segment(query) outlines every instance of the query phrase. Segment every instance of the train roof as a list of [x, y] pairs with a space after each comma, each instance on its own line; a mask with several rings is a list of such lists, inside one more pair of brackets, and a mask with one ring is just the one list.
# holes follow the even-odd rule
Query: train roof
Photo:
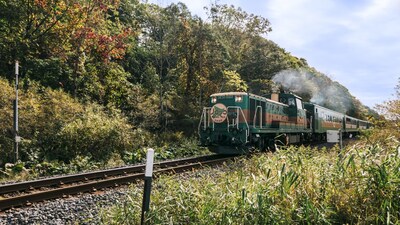
[[343, 113], [335, 111], [331, 109], [326, 108], [317, 104], [309, 102], [304, 102], [305, 105], [312, 105], [316, 107], [321, 108], [325, 110], [326, 110], [340, 114], [346, 118], [349, 118], [353, 120], [356, 120], [368, 123], [371, 123], [368, 121], [363, 120], [353, 117], [349, 116]]
[[220, 93], [215, 93], [211, 95], [211, 97], [224, 96], [233, 96], [242, 95], [246, 95], [249, 93], [243, 92], [224, 92]]
[[308, 102], [304, 102], [304, 105], [312, 105], [317, 108], [318, 108], [331, 112], [331, 113], [340, 114], [343, 116], [346, 116], [344, 113], [338, 112], [334, 110], [324, 107], [314, 103]]
[[289, 105], [279, 102], [269, 99], [268, 98], [253, 94], [244, 92], [223, 92], [221, 93], [215, 93], [210, 96], [211, 97], [229, 96], [247, 95], [251, 97], [260, 99], [264, 101], [270, 102], [276, 104], [284, 106], [288, 106]]

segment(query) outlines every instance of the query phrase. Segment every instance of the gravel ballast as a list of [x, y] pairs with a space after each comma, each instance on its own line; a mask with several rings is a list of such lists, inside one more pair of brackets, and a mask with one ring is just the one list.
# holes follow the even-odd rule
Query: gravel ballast
[[36, 203], [30, 207], [22, 208], [18, 208], [7, 210], [0, 215], [0, 224], [59, 224], [100, 224], [100, 218], [99, 214], [100, 210], [108, 207], [114, 204], [122, 204], [126, 198], [128, 190], [127, 188], [123, 189], [119, 187], [119, 190], [108, 190], [102, 193], [91, 194], [87, 193], [63, 199], [57, 199], [40, 203]]

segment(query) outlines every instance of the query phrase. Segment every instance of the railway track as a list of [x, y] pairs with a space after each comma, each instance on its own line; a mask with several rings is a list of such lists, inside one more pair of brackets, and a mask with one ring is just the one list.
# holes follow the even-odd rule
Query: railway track
[[[128, 184], [144, 177], [145, 165], [138, 165], [91, 172], [47, 178], [38, 180], [21, 182], [10, 184], [0, 185], [0, 212], [13, 207], [30, 205], [35, 202], [58, 198], [79, 193], [95, 191], [103, 188], [112, 187], [121, 184]], [[179, 172], [201, 167], [204, 165], [216, 165], [233, 158], [235, 156], [208, 155], [208, 156], [195, 157], [178, 160], [159, 162], [154, 164], [154, 174], [156, 175], [164, 173]]]

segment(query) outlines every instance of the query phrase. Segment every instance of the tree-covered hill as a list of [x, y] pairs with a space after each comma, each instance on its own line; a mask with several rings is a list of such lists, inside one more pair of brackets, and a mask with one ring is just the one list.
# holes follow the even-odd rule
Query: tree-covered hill
[[[21, 111], [25, 110], [32, 114], [26, 115], [30, 122], [26, 132], [30, 132], [32, 141], [41, 141], [40, 137], [47, 138], [43, 144], [33, 146], [43, 148], [41, 152], [52, 151], [59, 146], [47, 134], [51, 128], [68, 138], [69, 129], [90, 129], [89, 119], [98, 118], [98, 122], [109, 123], [109, 132], [116, 140], [125, 136], [112, 129], [122, 126], [128, 134], [138, 129], [153, 133], [167, 130], [182, 131], [189, 135], [194, 134], [202, 107], [207, 105], [208, 96], [213, 92], [242, 90], [261, 95], [283, 87], [300, 95], [306, 100], [312, 100], [321, 95], [328, 100], [317, 102], [327, 107], [338, 108], [352, 116], [363, 117], [366, 111], [364, 106], [344, 87], [308, 65], [305, 59], [295, 57], [267, 38], [272, 29], [268, 19], [248, 13], [233, 6], [213, 4], [207, 8], [208, 20], [193, 15], [183, 3], [172, 4], [164, 8], [154, 4], [142, 3], [138, 0], [38, 0], [32, 1], [0, 0], [0, 71], [1, 109], [4, 113], [0, 119], [0, 151], [7, 152], [11, 142], [12, 84], [14, 77], [14, 63], [17, 59], [20, 63], [21, 87], [26, 98], [21, 102]], [[329, 94], [313, 89], [296, 89], [285, 82], [290, 74], [332, 89]], [[330, 94], [336, 91], [342, 97], [332, 99]], [[122, 150], [131, 144], [123, 142]], [[45, 143], [53, 149], [46, 150]], [[73, 149], [72, 144], [64, 148]], [[54, 113], [50, 110], [62, 110]]]

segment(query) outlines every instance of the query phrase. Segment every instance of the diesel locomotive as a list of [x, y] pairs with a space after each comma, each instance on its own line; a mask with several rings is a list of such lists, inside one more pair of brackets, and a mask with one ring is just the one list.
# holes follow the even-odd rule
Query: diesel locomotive
[[313, 140], [326, 140], [326, 136], [327, 130], [342, 130], [343, 135], [353, 136], [357, 134], [360, 129], [367, 129], [371, 126], [369, 122], [354, 118], [346, 115], [323, 107], [313, 103], [303, 102], [301, 97], [290, 93], [271, 94], [262, 96], [244, 92], [226, 92], [224, 93], [215, 93], [210, 96], [210, 106], [203, 109], [198, 129], [200, 140], [200, 145], [208, 147], [211, 151], [220, 154], [241, 154], [247, 152], [254, 147], [262, 150], [269, 149], [274, 150], [277, 144], [285, 145], [295, 143], [300, 143]]

